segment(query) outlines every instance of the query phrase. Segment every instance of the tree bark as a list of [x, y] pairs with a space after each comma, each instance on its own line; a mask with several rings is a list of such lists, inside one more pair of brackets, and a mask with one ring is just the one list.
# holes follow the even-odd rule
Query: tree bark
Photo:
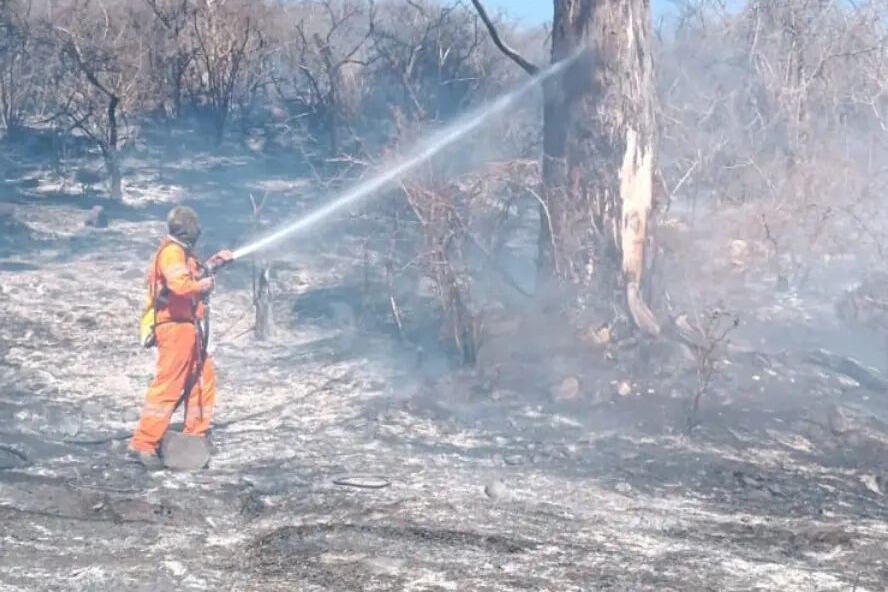
[[253, 293], [255, 312], [255, 336], [258, 341], [264, 341], [271, 337], [273, 331], [272, 302], [272, 296], [270, 278], [270, 268], [268, 262], [262, 262], [258, 267], [258, 274], [254, 262]]
[[554, 77], [545, 86], [543, 175], [544, 179], [544, 201], [539, 238], [539, 274], [542, 283], [558, 278], [579, 284], [604, 303], [616, 302], [645, 333], [658, 334], [658, 324], [642, 298], [646, 251], [653, 206], [652, 179], [655, 161], [654, 81], [650, 47], [651, 17], [649, 0], [554, 0], [552, 62], [557, 62], [587, 49], [563, 77]]
[[[268, 260], [258, 258], [254, 255], [251, 260], [252, 293], [255, 312], [254, 334], [257, 341], [265, 341], [271, 337], [274, 329], [271, 280], [270, 271], [271, 265]], [[262, 226], [261, 215], [268, 196], [267, 192], [259, 202], [250, 193], [250, 201], [252, 212], [252, 233], [254, 238], [258, 236]]]
[[110, 183], [110, 195], [112, 199], [122, 199], [122, 182], [121, 173], [119, 165], [118, 144], [118, 133], [117, 110], [119, 100], [116, 95], [111, 95], [109, 99], [108, 112], [108, 137], [107, 148], [103, 149], [105, 160], [106, 168], [109, 175]]

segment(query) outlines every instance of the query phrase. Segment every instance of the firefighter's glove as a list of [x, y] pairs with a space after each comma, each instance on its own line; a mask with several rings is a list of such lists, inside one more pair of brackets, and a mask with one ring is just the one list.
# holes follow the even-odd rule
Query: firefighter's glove
[[208, 259], [206, 265], [209, 270], [214, 271], [234, 260], [233, 253], [229, 250], [223, 249]]

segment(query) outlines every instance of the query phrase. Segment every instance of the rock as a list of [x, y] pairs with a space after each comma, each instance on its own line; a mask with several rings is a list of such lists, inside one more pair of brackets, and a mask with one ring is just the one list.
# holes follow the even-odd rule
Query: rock
[[605, 324], [595, 329], [589, 329], [586, 337], [586, 341], [598, 346], [605, 346], [611, 343], [612, 339], [611, 331], [609, 326]]
[[881, 274], [869, 278], [853, 289], [846, 292], [835, 304], [835, 311], [840, 320], [852, 327], [859, 328], [874, 329], [883, 333], [888, 329], [888, 286], [888, 275]]
[[827, 423], [829, 428], [833, 435], [840, 436], [847, 434], [850, 430], [850, 422], [847, 415], [841, 407], [834, 405], [829, 410], [827, 418]]
[[761, 475], [752, 475], [739, 470], [734, 470], [733, 475], [739, 485], [745, 488], [758, 489], [763, 489], [765, 480]]
[[108, 225], [108, 218], [103, 206], [94, 206], [90, 211], [89, 215], [85, 221], [85, 225], [87, 226], [99, 228], [106, 228]]
[[735, 265], [745, 265], [745, 260], [749, 258], [751, 251], [748, 241], [738, 239], [731, 242], [729, 248], [730, 257]]
[[497, 480], [487, 484], [484, 488], [484, 492], [487, 497], [496, 500], [507, 498], [509, 491], [505, 484], [501, 481]]
[[857, 381], [852, 378], [842, 374], [840, 374], [835, 377], [840, 387], [844, 390], [854, 390], [860, 388], [861, 384]]
[[868, 490], [877, 495], [883, 495], [884, 493], [881, 487], [881, 479], [873, 475], [868, 474], [860, 477], [860, 479], [863, 484]]
[[262, 137], [250, 137], [245, 140], [246, 147], [250, 150], [254, 152], [262, 152], [265, 148], [267, 142], [266, 138]]
[[164, 566], [174, 577], [181, 578], [186, 575], [187, 571], [185, 567], [181, 562], [173, 560], [163, 561]]
[[555, 401], [572, 401], [580, 398], [581, 386], [579, 379], [573, 375], [564, 379], [559, 383], [550, 388], [550, 393]]
[[621, 381], [618, 386], [617, 393], [622, 397], [629, 396], [632, 392], [632, 387], [628, 381]]
[[516, 393], [512, 390], [501, 388], [493, 389], [490, 395], [491, 399], [496, 401], [514, 399], [516, 398]]
[[0, 219], [13, 217], [15, 210], [15, 205], [8, 203], [0, 203]]

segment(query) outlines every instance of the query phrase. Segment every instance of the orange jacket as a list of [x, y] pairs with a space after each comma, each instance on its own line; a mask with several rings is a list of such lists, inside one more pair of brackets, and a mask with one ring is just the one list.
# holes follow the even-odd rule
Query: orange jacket
[[[161, 244], [154, 256], [148, 272], [149, 299], [153, 297], [161, 297], [157, 307], [157, 323], [174, 322], [189, 322], [203, 318], [204, 311], [198, 281], [199, 265], [195, 256], [182, 245], [168, 237]], [[165, 295], [166, 303], [162, 302]]]

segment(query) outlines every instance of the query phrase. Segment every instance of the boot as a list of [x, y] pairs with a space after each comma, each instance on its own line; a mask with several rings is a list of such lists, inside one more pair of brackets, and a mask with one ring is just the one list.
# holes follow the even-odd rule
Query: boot
[[164, 467], [163, 463], [159, 456], [156, 452], [149, 452], [130, 449], [129, 454], [130, 458], [141, 464], [146, 470], [158, 470]]
[[163, 469], [164, 465], [159, 455], [155, 452], [139, 452], [139, 462], [148, 470], [158, 470]]

